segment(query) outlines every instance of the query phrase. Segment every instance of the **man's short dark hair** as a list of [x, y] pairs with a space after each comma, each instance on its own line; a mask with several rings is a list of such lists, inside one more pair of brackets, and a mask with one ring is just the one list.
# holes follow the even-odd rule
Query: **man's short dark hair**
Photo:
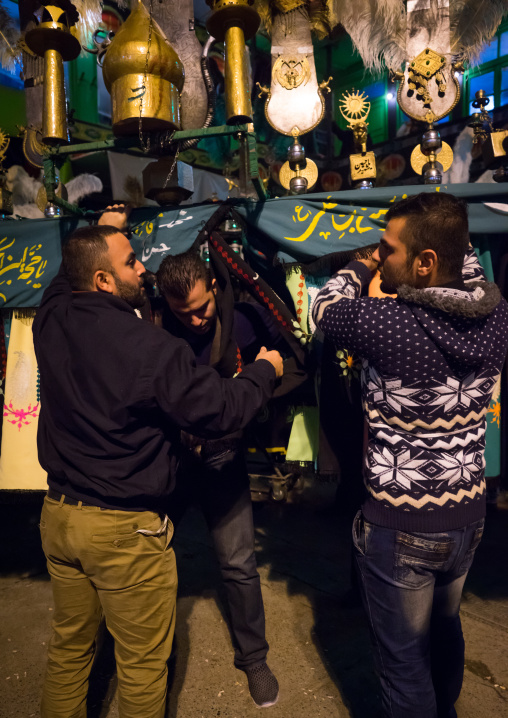
[[455, 278], [460, 276], [466, 251], [470, 243], [468, 228], [468, 208], [466, 203], [450, 194], [439, 192], [429, 192], [416, 195], [402, 200], [389, 209], [386, 215], [386, 221], [397, 218], [406, 218], [406, 224], [400, 238], [406, 245], [410, 263], [425, 249], [433, 249], [438, 257], [440, 275]]
[[201, 258], [198, 250], [192, 249], [184, 253], [176, 255], [167, 256], [162, 262], [157, 272], [157, 279], [159, 288], [162, 294], [170, 296], [176, 299], [185, 300], [200, 279], [205, 282], [206, 290], [209, 291], [212, 287], [210, 272], [207, 265]]
[[72, 233], [62, 248], [62, 264], [73, 291], [88, 291], [93, 289], [93, 278], [97, 270], [113, 271], [108, 254], [108, 246], [106, 238], [120, 232], [114, 226], [100, 225], [79, 228]]

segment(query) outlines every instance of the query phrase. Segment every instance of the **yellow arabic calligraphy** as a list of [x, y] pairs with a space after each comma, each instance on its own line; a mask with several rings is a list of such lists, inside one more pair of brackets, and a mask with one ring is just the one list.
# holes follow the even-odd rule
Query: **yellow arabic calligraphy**
[[307, 229], [301, 236], [297, 237], [285, 237], [286, 240], [291, 241], [303, 241], [309, 237], [313, 232], [317, 225], [321, 217], [327, 213], [324, 211], [319, 211], [314, 218]]
[[[303, 209], [305, 209], [301, 206], [296, 206], [295, 208], [295, 212], [297, 216], [298, 221], [305, 221], [310, 215], [311, 217], [311, 214], [308, 210], [304, 217], [300, 216]], [[294, 215], [293, 218], [294, 220]]]
[[[27, 284], [31, 284], [33, 278], [40, 278], [44, 272], [47, 262], [38, 253], [42, 246], [41, 244], [34, 245], [29, 248], [25, 247], [19, 261], [14, 261], [12, 254], [7, 254], [6, 251], [15, 245], [15, 238], [9, 241], [5, 236], [0, 242], [0, 276], [18, 269], [18, 276], [13, 278], [18, 281], [25, 280]], [[12, 278], [0, 280], [0, 284], [12, 285]], [[34, 288], [40, 288], [41, 284], [34, 284]], [[0, 293], [0, 298], [6, 299], [4, 295]], [[6, 259], [8, 263], [5, 264]]]
[[[357, 232], [361, 234], [376, 228], [371, 226], [362, 226], [362, 222], [367, 216], [357, 214], [357, 209], [354, 209], [351, 215], [341, 214], [337, 215], [331, 214], [331, 220], [333, 228], [338, 232], [341, 232], [339, 239], [341, 239], [347, 229], [351, 233]], [[316, 213], [306, 229], [300, 236], [294, 237], [283, 237], [288, 241], [302, 242], [309, 238], [313, 233], [322, 217], [327, 214], [327, 210], [331, 210], [339, 205], [333, 202], [322, 202], [323, 210]], [[293, 216], [293, 221], [303, 221], [313, 215], [309, 211], [302, 217], [303, 206], [296, 206]], [[381, 209], [369, 215], [368, 218], [372, 220], [378, 220], [388, 211], [385, 209]], [[328, 231], [320, 231], [319, 236], [327, 240], [332, 233]], [[361, 207], [361, 211], [367, 211], [367, 207]], [[338, 218], [347, 218], [342, 222], [338, 221]]]
[[[138, 236], [140, 236], [145, 230], [147, 235], [151, 234], [153, 230], [153, 222], [145, 220], [146, 221], [141, 222], [132, 232]], [[164, 215], [162, 215], [160, 213], [159, 217]]]
[[[354, 218], [354, 215], [356, 215], [356, 210], [354, 210], [352, 215], [350, 215], [348, 219], [344, 223], [340, 224], [336, 222], [335, 217], [336, 216], [332, 215], [332, 224], [334, 228], [338, 231], [342, 231], [348, 228], [349, 226], [352, 222]], [[340, 217], [344, 217], [347, 215], [337, 215]]]

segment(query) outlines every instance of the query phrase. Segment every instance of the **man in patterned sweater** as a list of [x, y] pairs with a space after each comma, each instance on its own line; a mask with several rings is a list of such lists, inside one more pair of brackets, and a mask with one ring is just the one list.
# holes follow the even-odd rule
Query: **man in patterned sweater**
[[[465, 578], [482, 535], [485, 510], [484, 458], [486, 415], [494, 388], [499, 379], [508, 346], [508, 306], [495, 285], [486, 281], [469, 241], [466, 204], [450, 195], [432, 192], [407, 198], [388, 210], [386, 231], [371, 259], [353, 261], [330, 279], [317, 296], [312, 312], [317, 327], [341, 349], [349, 350], [363, 360], [362, 379], [363, 407], [369, 430], [364, 474], [368, 495], [354, 522], [353, 537], [365, 608], [368, 615], [382, 689], [384, 714], [392, 718], [453, 718], [463, 679], [464, 645], [459, 615], [460, 599]], [[382, 291], [397, 297], [380, 299], [361, 297], [379, 265]]]

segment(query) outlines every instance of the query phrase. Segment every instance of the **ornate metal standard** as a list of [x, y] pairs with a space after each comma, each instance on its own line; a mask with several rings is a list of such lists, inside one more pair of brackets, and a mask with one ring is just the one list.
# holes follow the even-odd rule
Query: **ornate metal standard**
[[260, 91], [259, 98], [266, 94], [265, 115], [268, 122], [277, 132], [294, 137], [312, 131], [323, 119], [325, 108], [324, 92], [330, 92], [328, 87], [331, 77], [325, 82], [318, 83], [315, 66], [311, 33], [308, 18], [304, 13], [292, 12], [290, 23], [284, 13], [275, 14], [273, 18], [271, 55], [272, 55], [272, 68], [270, 88], [258, 84]]
[[27, 31], [25, 37], [26, 44], [31, 51], [44, 58], [43, 112], [42, 139], [44, 143], [51, 145], [65, 143], [69, 141], [67, 126], [66, 106], [63, 62], [77, 58], [81, 50], [81, 46], [78, 39], [71, 34], [67, 14], [63, 9], [54, 5], [48, 5], [42, 8], [41, 22], [35, 27]]
[[350, 155], [350, 168], [351, 180], [356, 189], [372, 189], [376, 175], [376, 160], [374, 152], [367, 152], [368, 123], [366, 121], [370, 111], [370, 103], [367, 96], [353, 89], [353, 93], [343, 93], [339, 106], [341, 114], [348, 123], [348, 129], [353, 131], [357, 153]]
[[475, 93], [475, 99], [473, 102], [473, 107], [480, 110], [480, 112], [473, 113], [469, 126], [473, 128], [474, 132], [474, 143], [481, 143], [483, 158], [486, 166], [495, 169], [493, 176], [494, 181], [499, 182], [508, 182], [508, 165], [507, 161], [508, 149], [508, 130], [496, 130], [493, 126], [492, 120], [486, 109], [490, 101], [484, 90], [480, 90]]
[[456, 76], [457, 72], [463, 71], [462, 63], [453, 63], [450, 47], [450, 31], [449, 0], [440, 0], [437, 7], [431, 8], [430, 3], [419, 3], [411, 1], [407, 5], [407, 17], [406, 50], [408, 59], [404, 72], [392, 72], [393, 78], [399, 80], [397, 97], [400, 108], [410, 118], [427, 123], [429, 129], [423, 134], [421, 143], [412, 151], [411, 164], [415, 172], [423, 175], [425, 184], [440, 184], [442, 180], [442, 172], [448, 170], [453, 160], [453, 152], [449, 145], [441, 141], [438, 130], [434, 128], [434, 123], [448, 115], [457, 104], [460, 97], [460, 86]]
[[260, 21], [257, 11], [252, 7], [254, 0], [207, 0], [212, 7], [213, 12], [207, 23], [208, 32], [217, 39], [225, 42], [225, 85], [226, 119], [227, 124], [252, 123], [252, 107], [250, 95], [248, 62], [246, 52], [245, 41], [252, 38], [256, 34]]
[[181, 61], [158, 26], [140, 0], [137, 0], [129, 16], [107, 48], [103, 64], [104, 81], [112, 99], [112, 120], [113, 130], [116, 135], [137, 134], [140, 124], [143, 132], [180, 129], [180, 93], [184, 83], [184, 71]]

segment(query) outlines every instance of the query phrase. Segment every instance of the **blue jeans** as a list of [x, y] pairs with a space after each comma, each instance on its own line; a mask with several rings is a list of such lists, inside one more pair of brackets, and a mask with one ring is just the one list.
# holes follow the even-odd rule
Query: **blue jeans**
[[459, 696], [463, 680], [464, 644], [459, 612], [462, 589], [483, 532], [483, 519], [461, 529], [437, 533], [408, 533], [369, 524], [359, 511], [353, 523], [353, 539], [364, 604], [370, 625], [375, 664], [381, 683], [384, 715], [388, 718], [457, 718], [454, 705]]
[[229, 608], [231, 630], [235, 652], [234, 663], [237, 668], [244, 669], [265, 662], [269, 644], [265, 640], [265, 616], [260, 582], [254, 550], [254, 532], [249, 479], [242, 446], [227, 449], [210, 456], [198, 456], [189, 451], [184, 452], [178, 475], [176, 488], [171, 497], [168, 513], [176, 529], [188, 506], [192, 504], [200, 506], [208, 526], [218, 560]]

